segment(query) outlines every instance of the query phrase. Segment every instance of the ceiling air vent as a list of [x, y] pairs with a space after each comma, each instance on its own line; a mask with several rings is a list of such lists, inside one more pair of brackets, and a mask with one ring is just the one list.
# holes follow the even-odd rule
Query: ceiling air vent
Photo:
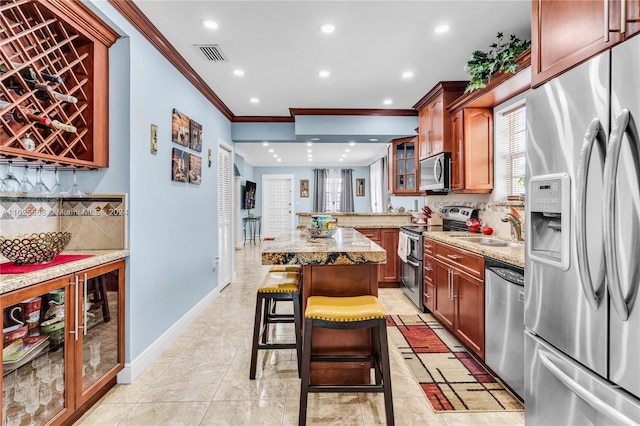
[[217, 62], [227, 62], [227, 57], [221, 50], [217, 44], [208, 44], [206, 45], [194, 45], [204, 56], [208, 61]]

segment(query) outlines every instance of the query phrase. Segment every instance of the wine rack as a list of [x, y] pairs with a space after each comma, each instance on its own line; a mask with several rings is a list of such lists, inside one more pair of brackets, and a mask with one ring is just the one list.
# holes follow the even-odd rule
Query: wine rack
[[119, 36], [79, 1], [61, 0], [0, 0], [0, 149], [2, 154], [0, 161], [29, 162], [59, 166], [92, 168], [108, 166], [108, 49]]

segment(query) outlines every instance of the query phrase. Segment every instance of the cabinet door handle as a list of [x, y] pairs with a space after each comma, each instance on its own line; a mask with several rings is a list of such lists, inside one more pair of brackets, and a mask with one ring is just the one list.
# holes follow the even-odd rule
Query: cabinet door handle
[[[609, 0], [604, 0], [603, 4], [604, 10], [604, 38], [605, 42], [609, 42]], [[622, 0], [623, 2], [626, 0]]]
[[424, 244], [425, 249], [431, 250], [432, 249], [432, 245], [425, 244], [425, 246]]
[[78, 277], [79, 276], [75, 275], [75, 280], [70, 284], [74, 285], [75, 300], [75, 304], [74, 317], [75, 320], [74, 325], [75, 323], [74, 330], [69, 331], [70, 334], [74, 334], [75, 341], [79, 340], [78, 339], [78, 318], [79, 320], [78, 307], [79, 303], [78, 296], [79, 296], [78, 291]]
[[[87, 311], [86, 306], [88, 295], [88, 288], [87, 273], [84, 273], [84, 277], [83, 284], [84, 291], [83, 306], [82, 305], [83, 313], [83, 335], [87, 336]], [[95, 301], [95, 297], [94, 295], [94, 299]]]
[[450, 270], [448, 270], [448, 297], [451, 298], [452, 298], [452, 271]]
[[458, 260], [462, 258], [462, 256], [452, 254], [448, 254], [447, 257], [454, 260]]
[[455, 287], [454, 288], [455, 282], [454, 284], [455, 275], [455, 271], [453, 270], [451, 270], [451, 298], [454, 299], [457, 297], [457, 296], [454, 291]]
[[621, 31], [620, 29], [621, 34], [625, 34], [626, 30], [626, 0], [620, 0], [621, 8], [621, 21], [620, 23], [621, 27]]
[[430, 267], [425, 267], [425, 271], [426, 270], [430, 272], [432, 271], [432, 268]]

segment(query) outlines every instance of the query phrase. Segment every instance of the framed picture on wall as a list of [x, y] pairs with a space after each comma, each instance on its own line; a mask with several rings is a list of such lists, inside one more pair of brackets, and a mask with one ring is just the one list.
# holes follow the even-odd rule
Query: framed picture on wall
[[308, 198], [309, 196], [309, 180], [307, 179], [301, 179], [300, 182], [300, 197], [303, 198]]
[[365, 194], [365, 179], [363, 178], [357, 178], [356, 181], [356, 196], [364, 196]]
[[190, 137], [189, 139], [190, 129], [190, 118], [176, 109], [173, 109], [172, 118], [172, 141], [186, 147], [189, 147]]
[[188, 156], [187, 152], [177, 148], [173, 148], [172, 155], [172, 159], [171, 180], [179, 182], [187, 182], [188, 176]]
[[193, 120], [190, 120], [190, 139], [189, 148], [195, 151], [200, 152], [202, 151], [202, 125]]
[[202, 158], [199, 156], [193, 154], [189, 154], [189, 183], [195, 184], [199, 185], [201, 183], [202, 167]]

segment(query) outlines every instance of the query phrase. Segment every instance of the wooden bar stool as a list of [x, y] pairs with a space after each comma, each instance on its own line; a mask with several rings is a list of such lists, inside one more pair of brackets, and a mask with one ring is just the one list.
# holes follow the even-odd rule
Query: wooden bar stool
[[[296, 349], [298, 371], [300, 375], [300, 369], [302, 349], [301, 329], [302, 325], [301, 310], [301, 301], [299, 288], [300, 274], [296, 272], [269, 272], [257, 290], [256, 306], [254, 324], [250, 372], [250, 379], [255, 379], [258, 350], [265, 349]], [[295, 343], [274, 343], [268, 341], [269, 324], [276, 323], [293, 323], [295, 328]], [[279, 301], [291, 301], [293, 305], [293, 314], [276, 314], [275, 303]]]
[[[394, 419], [385, 313], [377, 298], [371, 294], [366, 296], [340, 297], [312, 296], [308, 298], [305, 312], [304, 335], [301, 374], [301, 385], [299, 415], [299, 426], [305, 426], [308, 397], [309, 392], [318, 393], [363, 392], [384, 393], [386, 422], [388, 426], [394, 425]], [[314, 327], [337, 329], [359, 329], [368, 328], [372, 329], [373, 355], [311, 355], [312, 336]], [[375, 373], [375, 384], [319, 385], [310, 384], [310, 367], [312, 362], [372, 362]]]
[[87, 296], [91, 298], [91, 308], [97, 307], [101, 307], [103, 315], [103, 322], [110, 322], [110, 314], [107, 295], [106, 284], [106, 275], [102, 275], [87, 280]]

